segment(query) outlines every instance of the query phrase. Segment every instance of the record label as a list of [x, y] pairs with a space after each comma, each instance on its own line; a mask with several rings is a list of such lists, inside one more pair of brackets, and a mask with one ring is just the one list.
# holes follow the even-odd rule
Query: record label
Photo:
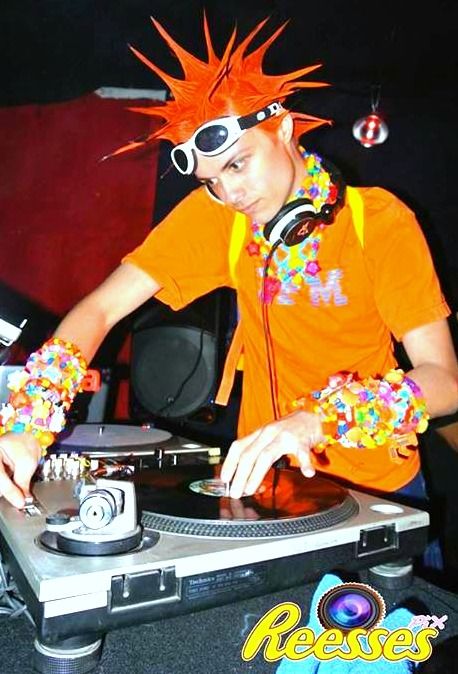
[[[205, 496], [222, 497], [229, 497], [229, 493], [230, 485], [217, 478], [203, 479], [189, 483], [189, 489], [194, 492]], [[265, 489], [265, 485], [261, 485], [256, 492], [256, 494], [261, 494]]]
[[229, 488], [228, 484], [217, 478], [207, 479], [195, 481], [189, 484], [189, 489], [196, 493], [207, 496], [220, 497], [228, 496]]

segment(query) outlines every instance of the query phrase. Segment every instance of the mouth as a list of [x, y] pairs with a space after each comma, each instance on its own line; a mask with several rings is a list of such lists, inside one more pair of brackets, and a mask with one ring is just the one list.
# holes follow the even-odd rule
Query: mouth
[[253, 202], [253, 203], [246, 206], [242, 208], [238, 209], [239, 210], [246, 215], [251, 216], [253, 215], [257, 208], [258, 201]]

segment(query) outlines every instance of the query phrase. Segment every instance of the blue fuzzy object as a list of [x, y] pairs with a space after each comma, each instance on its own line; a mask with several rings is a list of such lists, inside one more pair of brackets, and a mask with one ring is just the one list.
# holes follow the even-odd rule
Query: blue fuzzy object
[[[370, 662], [357, 658], [349, 662], [338, 658], [326, 661], [320, 661], [312, 655], [302, 660], [295, 661], [283, 658], [275, 674], [365, 674], [369, 671], [379, 674], [410, 674], [415, 671], [415, 665], [411, 661], [405, 660], [391, 662], [382, 658], [374, 662]], [[311, 602], [309, 620], [307, 625], [317, 635], [324, 631], [317, 617], [317, 605], [322, 596], [330, 589], [343, 583], [340, 578], [332, 574], [326, 574], [322, 579], [316, 589]], [[413, 616], [411, 612], [405, 608], [400, 607], [387, 614], [380, 626], [390, 630], [395, 630], [399, 628], [408, 626]]]

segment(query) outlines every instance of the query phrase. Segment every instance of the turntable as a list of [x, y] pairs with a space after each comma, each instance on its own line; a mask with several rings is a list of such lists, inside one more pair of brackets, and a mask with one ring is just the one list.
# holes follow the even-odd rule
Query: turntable
[[[203, 609], [311, 581], [331, 570], [355, 571], [422, 552], [427, 541], [428, 513], [344, 487], [321, 477], [307, 479], [294, 469], [272, 469], [255, 495], [237, 500], [228, 498], [219, 479], [219, 459], [201, 445], [199, 455], [183, 454], [177, 466], [157, 460], [157, 449], [149, 449], [153, 462], [138, 464], [128, 480], [86, 477], [82, 492], [80, 479], [47, 479], [34, 484], [34, 503], [24, 511], [18, 511], [0, 499], [0, 542], [2, 555], [36, 623], [38, 671], [91, 671], [90, 663], [87, 669], [72, 669], [68, 661], [86, 657], [95, 664], [100, 653], [102, 635], [110, 630]], [[173, 443], [179, 448], [191, 443], [171, 437], [156, 444]], [[65, 669], [47, 669], [47, 662], [65, 660]], [[111, 551], [104, 534], [114, 532], [115, 546]], [[132, 449], [126, 445], [121, 450], [132, 463]], [[134, 513], [137, 501], [139, 517]]]
[[168, 431], [161, 429], [149, 424], [138, 426], [119, 424], [89, 424], [85, 423], [70, 427], [60, 434], [58, 442], [52, 447], [58, 454], [71, 453], [76, 453], [84, 456], [101, 458], [106, 457], [153, 457], [160, 462], [168, 456], [174, 465], [185, 460], [186, 455], [195, 455], [194, 461], [200, 457], [207, 455], [215, 456], [220, 454], [220, 447], [213, 447], [172, 434]]

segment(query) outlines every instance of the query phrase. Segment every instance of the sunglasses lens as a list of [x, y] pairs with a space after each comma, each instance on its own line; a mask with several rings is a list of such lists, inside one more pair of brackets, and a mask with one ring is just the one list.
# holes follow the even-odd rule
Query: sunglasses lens
[[215, 124], [202, 129], [197, 135], [195, 139], [195, 145], [199, 152], [206, 153], [213, 152], [222, 146], [226, 141], [228, 137], [228, 131], [226, 127], [219, 124]]
[[171, 155], [174, 162], [179, 171], [186, 174], [188, 172], [188, 168], [189, 161], [187, 156], [185, 152], [179, 148], [174, 148]]

